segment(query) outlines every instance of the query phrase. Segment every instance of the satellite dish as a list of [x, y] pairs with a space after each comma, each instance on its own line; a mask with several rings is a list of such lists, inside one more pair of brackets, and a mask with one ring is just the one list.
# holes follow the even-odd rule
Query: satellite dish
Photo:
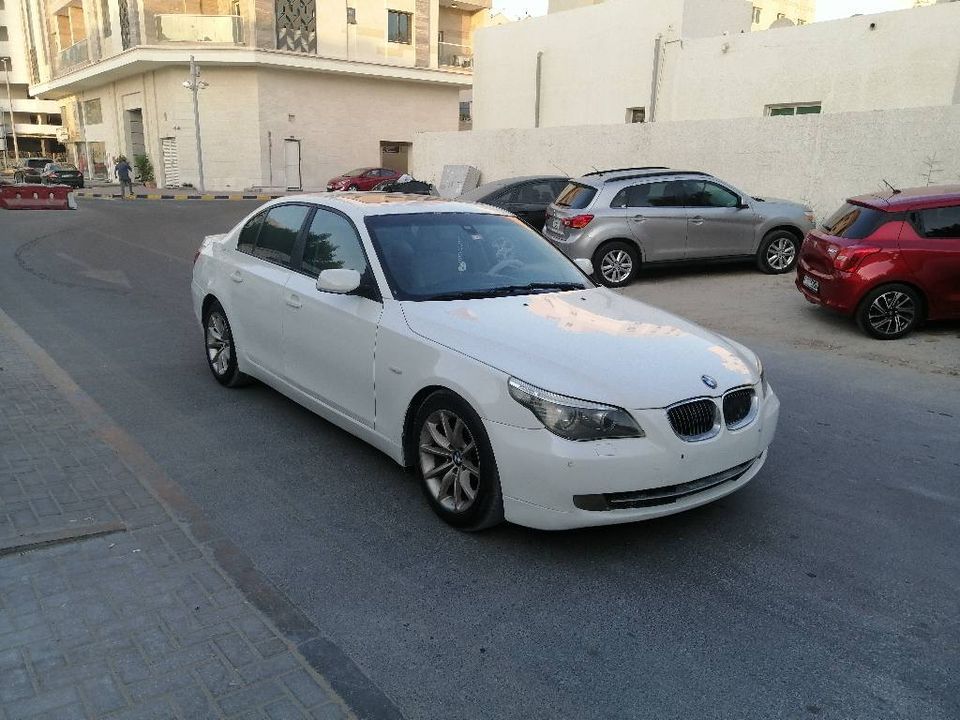
[[777, 19], [771, 24], [770, 29], [776, 29], [790, 27], [794, 27], [795, 23], [790, 19], [786, 17], [782, 17]]

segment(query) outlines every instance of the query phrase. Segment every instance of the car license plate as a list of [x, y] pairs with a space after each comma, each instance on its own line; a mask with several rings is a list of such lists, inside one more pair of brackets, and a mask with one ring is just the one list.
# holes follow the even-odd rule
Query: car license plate
[[819, 281], [815, 279], [808, 275], [805, 275], [802, 280], [802, 285], [814, 293], [819, 293]]
[[562, 232], [562, 223], [560, 218], [551, 218], [549, 225], [550, 229], [558, 234]]

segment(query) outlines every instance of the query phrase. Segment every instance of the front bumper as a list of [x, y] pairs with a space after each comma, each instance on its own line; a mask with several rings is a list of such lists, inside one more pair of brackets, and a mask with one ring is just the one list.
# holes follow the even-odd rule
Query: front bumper
[[[771, 389], [762, 401], [757, 417], [750, 425], [732, 432], [723, 427], [717, 436], [703, 442], [684, 442], [674, 434], [663, 410], [632, 411], [646, 434], [644, 438], [578, 443], [564, 440], [543, 429], [521, 429], [489, 421], [485, 423], [496, 456], [502, 488], [505, 517], [510, 522], [547, 531], [639, 521], [681, 512], [713, 501], [738, 490], [754, 478], [763, 465], [777, 428], [780, 402]], [[582, 498], [601, 496], [620, 498], [657, 487], [663, 491], [645, 494], [640, 507], [617, 506], [604, 509], [582, 509], [599, 506]]]

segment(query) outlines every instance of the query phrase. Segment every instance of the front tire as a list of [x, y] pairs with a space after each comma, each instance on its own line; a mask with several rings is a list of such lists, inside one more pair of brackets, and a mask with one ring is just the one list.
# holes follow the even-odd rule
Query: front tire
[[597, 279], [606, 287], [615, 288], [624, 287], [634, 280], [638, 272], [640, 264], [639, 254], [636, 247], [630, 243], [622, 241], [613, 241], [603, 245], [594, 253], [593, 263]]
[[217, 382], [226, 387], [237, 387], [250, 381], [247, 375], [239, 371], [235, 341], [226, 315], [219, 302], [213, 301], [205, 314], [203, 324], [204, 330], [206, 354], [208, 366]]
[[351, 185], [346, 189], [349, 191], [358, 191], [358, 187], [355, 185]]
[[784, 274], [794, 269], [798, 259], [800, 242], [794, 234], [786, 230], [777, 230], [767, 234], [761, 243], [757, 255], [757, 264], [759, 269], [766, 274]]
[[920, 322], [922, 315], [922, 301], [918, 293], [911, 287], [900, 284], [888, 284], [875, 289], [864, 297], [857, 309], [856, 318], [861, 329], [872, 338], [883, 340], [892, 340], [901, 338], [913, 331]]
[[478, 531], [503, 522], [503, 504], [498, 471], [492, 447], [480, 418], [470, 405], [460, 397], [448, 391], [437, 391], [428, 397], [417, 412], [413, 426], [416, 440], [416, 465], [423, 492], [435, 513], [448, 524], [461, 530]]

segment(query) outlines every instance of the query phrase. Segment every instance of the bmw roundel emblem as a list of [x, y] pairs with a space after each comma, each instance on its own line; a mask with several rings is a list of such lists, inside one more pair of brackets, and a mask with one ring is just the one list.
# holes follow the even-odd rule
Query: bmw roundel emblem
[[710, 389], [715, 389], [719, 386], [717, 380], [712, 377], [708, 375], [702, 375], [701, 378], [702, 382]]

